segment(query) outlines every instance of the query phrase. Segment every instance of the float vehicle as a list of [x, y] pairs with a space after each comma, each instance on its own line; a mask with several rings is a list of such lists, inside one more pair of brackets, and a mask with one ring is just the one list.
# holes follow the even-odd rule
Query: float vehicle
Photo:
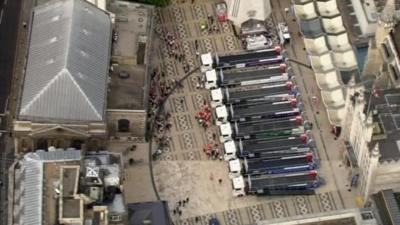
[[[251, 158], [260, 158], [271, 159], [275, 159], [279, 157], [291, 156], [295, 156], [305, 154], [313, 151], [313, 147], [301, 147], [303, 148], [289, 149], [279, 150], [267, 151], [251, 152], [251, 154], [248, 154], [244, 157]], [[237, 150], [238, 151], [236, 146], [240, 146], [242, 142], [241, 141], [237, 142], [236, 142], [232, 140], [224, 143], [224, 160], [227, 161], [238, 158]], [[241, 157], [240, 153], [238, 157]]]
[[290, 137], [274, 139], [262, 140], [264, 139], [258, 140], [245, 140], [247, 141], [239, 140], [237, 147], [237, 152], [239, 157], [254, 158], [262, 154], [266, 154], [266, 152], [289, 151], [309, 150], [315, 147], [315, 144], [313, 140], [306, 135], [308, 134], [304, 134], [297, 137]]
[[204, 87], [207, 89], [214, 89], [220, 87], [230, 87], [247, 86], [252, 85], [273, 83], [282, 82], [284, 83], [290, 79], [290, 74], [285, 73], [286, 69], [286, 64], [283, 63], [275, 65], [272, 65], [262, 69], [254, 70], [236, 70], [226, 71], [213, 69], [205, 72], [204, 81]]
[[228, 88], [220, 88], [211, 90], [211, 106], [214, 108], [221, 105], [226, 104], [236, 104], [252, 102], [261, 102], [270, 103], [280, 101], [285, 101], [297, 97], [296, 88], [293, 87], [293, 81], [288, 81], [283, 83], [268, 85], [248, 90], [232, 91]]
[[237, 140], [241, 139], [245, 140], [250, 139], [264, 139], [281, 137], [294, 136], [303, 134], [305, 131], [303, 124], [303, 120], [301, 116], [297, 116], [293, 117], [290, 117], [256, 121], [244, 122], [223, 123], [221, 126], [227, 126], [223, 129], [221, 129], [220, 139], [224, 142], [235, 139]]
[[317, 171], [314, 170], [297, 173], [276, 175], [250, 175], [245, 178], [242, 176], [235, 177], [232, 179], [233, 189], [234, 187], [233, 196], [238, 197], [243, 196], [243, 193], [247, 194], [260, 195], [309, 195], [314, 194], [316, 189], [325, 183], [324, 179], [318, 176]]
[[235, 121], [246, 122], [244, 121], [267, 119], [278, 118], [294, 116], [300, 115], [300, 110], [297, 106], [297, 99], [291, 99], [287, 101], [268, 103], [237, 105], [225, 105], [219, 106], [215, 108], [215, 124], [220, 125], [229, 121], [233, 122]]
[[245, 158], [243, 165], [243, 174], [250, 175], [275, 174], [283, 174], [304, 171], [312, 170], [317, 168], [317, 164], [314, 158], [312, 153], [308, 153], [303, 155], [297, 156], [282, 157], [278, 159], [269, 159], [257, 158], [249, 159]]
[[248, 51], [232, 55], [218, 56], [217, 54], [213, 57], [211, 53], [202, 54], [200, 58], [201, 58], [201, 71], [203, 72], [214, 69], [224, 69], [241, 68], [258, 66], [284, 62], [284, 58], [281, 54], [282, 49], [279, 45], [274, 48], [266, 49], [255, 51], [248, 52]]

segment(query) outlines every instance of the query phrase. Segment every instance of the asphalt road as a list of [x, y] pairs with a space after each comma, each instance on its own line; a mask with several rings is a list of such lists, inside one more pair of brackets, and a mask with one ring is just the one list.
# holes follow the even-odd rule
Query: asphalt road
[[21, 4], [22, 0], [0, 0], [0, 114], [4, 113], [8, 96], [9, 96], [13, 71], [14, 62], [18, 29], [18, 24], [21, 8]]

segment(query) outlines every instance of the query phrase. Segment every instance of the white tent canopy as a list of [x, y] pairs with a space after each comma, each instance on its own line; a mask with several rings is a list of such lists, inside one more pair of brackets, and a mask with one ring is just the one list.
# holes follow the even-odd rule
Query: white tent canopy
[[351, 46], [349, 42], [348, 36], [346, 32], [343, 32], [343, 33], [336, 35], [328, 35], [327, 38], [330, 49], [334, 51], [343, 51], [351, 49]]
[[315, 73], [317, 84], [321, 90], [330, 90], [340, 86], [340, 77], [339, 73], [335, 70], [332, 70], [332, 71], [325, 73]]
[[315, 9], [314, 4], [315, 3], [311, 2], [303, 5], [294, 5], [294, 9], [295, 13], [297, 16], [298, 17], [305, 20], [312, 19], [318, 17], [318, 16]]
[[333, 55], [335, 66], [340, 69], [348, 69], [353, 68], [357, 66], [357, 61], [354, 53], [351, 48], [350, 50], [343, 52], [333, 52]]
[[340, 14], [340, 12], [338, 9], [337, 5], [336, 0], [329, 0], [329, 1], [322, 2], [324, 1], [318, 1], [316, 2], [318, 11], [321, 16], [325, 17], [329, 17], [334, 16]]
[[329, 50], [327, 47], [327, 45], [326, 40], [324, 36], [320, 36], [320, 37], [314, 39], [310, 38], [305, 38], [304, 40], [305, 46], [308, 52], [313, 55], [319, 55], [328, 52]]
[[340, 88], [338, 88], [338, 89], [326, 91], [322, 90], [321, 92], [322, 100], [324, 104], [327, 108], [334, 108], [342, 106], [344, 106], [345, 102], [344, 94], [342, 89]]
[[310, 56], [311, 65], [315, 73], [323, 73], [334, 69], [334, 66], [331, 54], [329, 51], [328, 53], [318, 56]]
[[342, 18], [339, 14], [339, 16], [332, 18], [322, 18], [322, 24], [324, 29], [326, 33], [334, 33], [332, 34], [340, 33], [344, 31], [345, 31], [345, 26], [344, 28]]
[[232, 21], [235, 25], [240, 27], [243, 23], [250, 19], [253, 19], [263, 21], [270, 16], [271, 12], [271, 7], [270, 0], [225, 0], [227, 7], [228, 15], [228, 19]]
[[341, 107], [339, 108], [331, 109], [327, 109], [328, 120], [329, 120], [332, 125], [338, 126], [342, 126], [342, 123], [345, 117], [346, 113], [345, 107]]

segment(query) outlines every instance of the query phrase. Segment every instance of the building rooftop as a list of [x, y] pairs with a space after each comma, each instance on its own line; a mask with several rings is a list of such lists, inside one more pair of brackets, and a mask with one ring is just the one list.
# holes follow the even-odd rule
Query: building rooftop
[[370, 149], [373, 149], [376, 143], [378, 143], [381, 156], [380, 159], [381, 162], [395, 160], [399, 160], [400, 158], [400, 99], [400, 89], [388, 89], [386, 90], [379, 90], [378, 93], [379, 96], [371, 96], [371, 104], [370, 108], [373, 115], [374, 128], [372, 140], [370, 143]]
[[144, 222], [149, 222], [149, 224], [156, 225], [168, 225], [172, 224], [169, 218], [168, 213], [168, 206], [166, 201], [159, 201], [157, 202], [131, 203], [127, 205], [128, 209], [128, 225], [140, 225], [147, 224]]
[[399, 193], [394, 193], [393, 190], [389, 189], [390, 190], [384, 190], [380, 191], [372, 196], [375, 206], [379, 214], [381, 220], [383, 224], [388, 225], [395, 225], [400, 224], [400, 214]]
[[36, 7], [33, 11], [28, 59], [26, 69], [25, 78], [19, 112], [19, 118], [23, 120], [42, 121], [80, 121], [84, 122], [91, 121], [104, 121], [106, 101], [106, 89], [110, 59], [111, 27], [111, 21], [109, 15], [88, 2], [81, 0], [56, 0]]
[[115, 25], [115, 29], [117, 37], [114, 41], [112, 57], [113, 65], [113, 71], [111, 75], [111, 81], [109, 87], [111, 91], [108, 97], [108, 109], [119, 109], [142, 110], [147, 109], [148, 85], [150, 77], [148, 57], [151, 51], [153, 30], [153, 15], [154, 6], [146, 5], [121, 1], [111, 1], [108, 8], [109, 11], [116, 14]]
[[[20, 183], [16, 188], [24, 187], [24, 190], [21, 195], [21, 199], [18, 199], [20, 208], [18, 209], [19, 221], [23, 221], [27, 224], [41, 224], [45, 220], [54, 225], [57, 218], [55, 209], [57, 205], [55, 197], [56, 193], [54, 183], [59, 180], [59, 176], [60, 174], [58, 169], [60, 164], [76, 164], [81, 158], [81, 152], [77, 150], [69, 150], [63, 151], [55, 150], [57, 151], [48, 152], [40, 151], [26, 154], [21, 162], [21, 174], [15, 183]], [[46, 192], [42, 191], [46, 188]], [[41, 212], [46, 212], [45, 214]]]

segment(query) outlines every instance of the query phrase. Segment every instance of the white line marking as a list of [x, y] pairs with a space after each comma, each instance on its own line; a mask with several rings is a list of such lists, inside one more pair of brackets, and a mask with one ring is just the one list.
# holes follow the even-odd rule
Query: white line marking
[[8, 0], [4, 0], [4, 5], [7, 5]]
[[3, 8], [0, 13], [0, 23], [1, 25], [3, 14]]

